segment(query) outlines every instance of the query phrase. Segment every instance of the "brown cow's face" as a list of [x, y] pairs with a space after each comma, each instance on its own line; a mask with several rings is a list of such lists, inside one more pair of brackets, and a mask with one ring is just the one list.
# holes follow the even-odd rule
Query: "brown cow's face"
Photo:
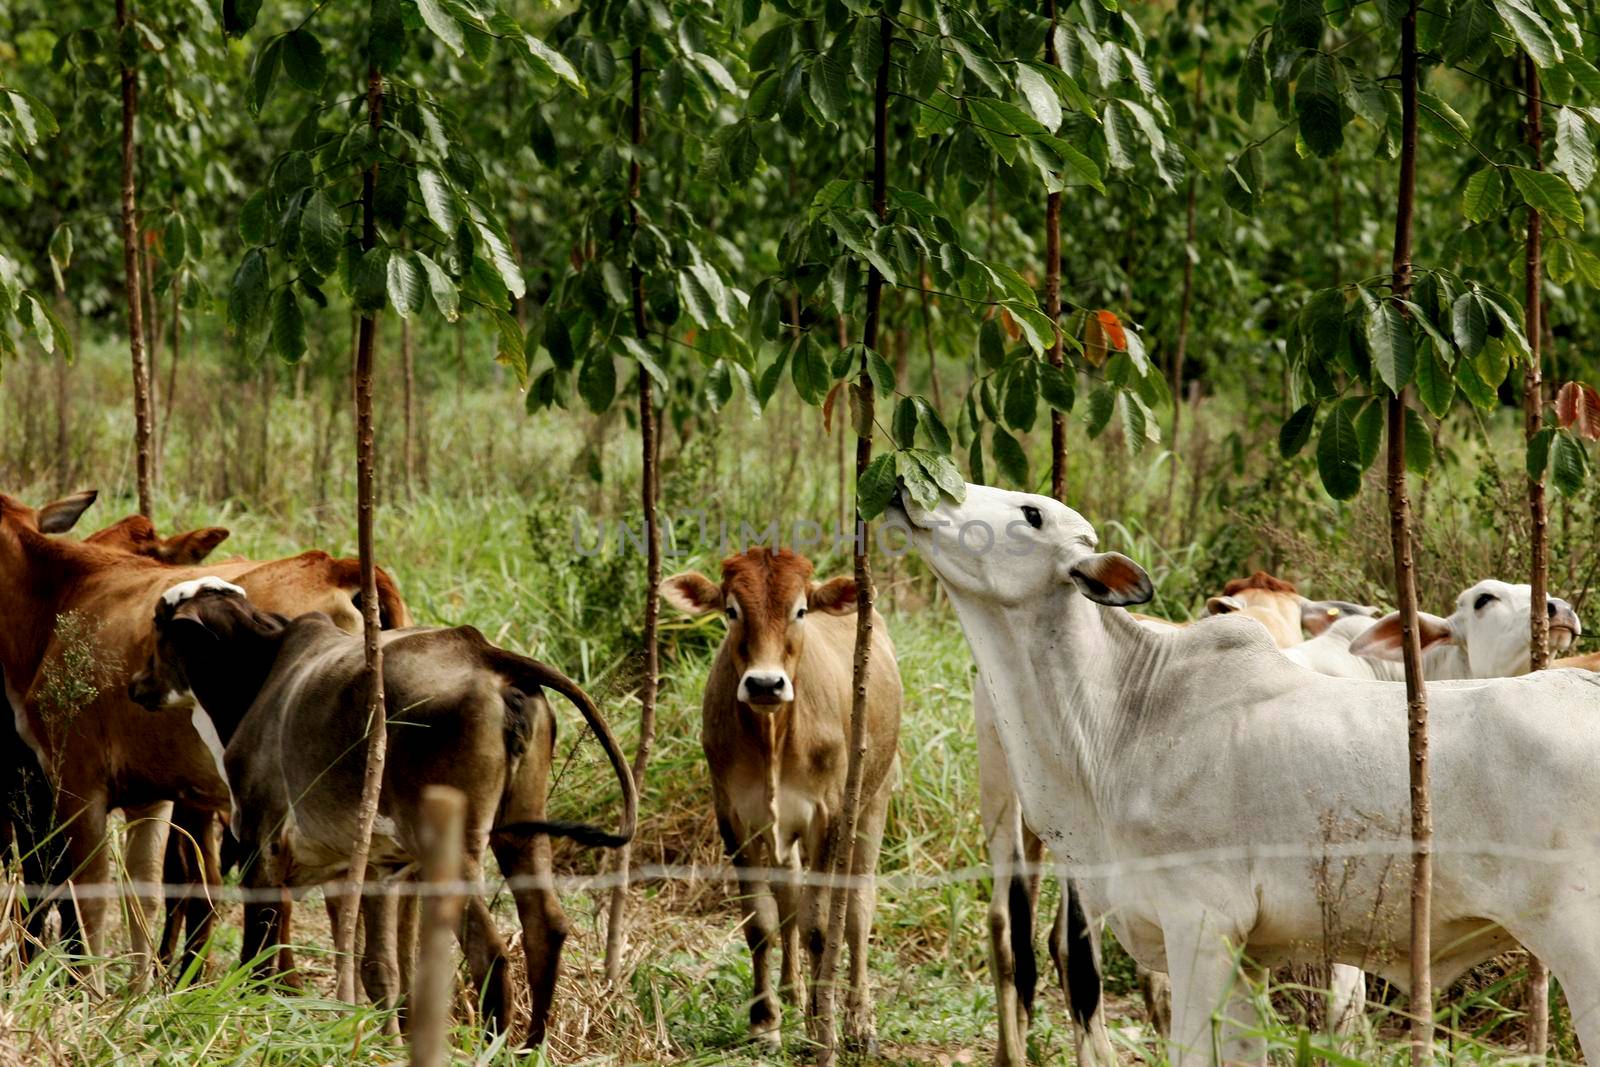
[[807, 614], [817, 611], [843, 615], [855, 611], [856, 585], [852, 578], [838, 577], [820, 585], [811, 581], [812, 563], [791, 551], [756, 548], [723, 561], [721, 586], [693, 571], [667, 579], [662, 586], [663, 597], [672, 605], [693, 615], [721, 609], [730, 628], [725, 642], [740, 677], [737, 699], [753, 708], [773, 708], [795, 700], [794, 679], [804, 645]]
[[29, 562], [29, 545], [39, 543], [42, 534], [61, 533], [72, 528], [82, 514], [95, 501], [97, 490], [86, 490], [47, 504], [36, 510], [5, 494], [0, 494], [0, 572], [14, 579], [25, 572]]

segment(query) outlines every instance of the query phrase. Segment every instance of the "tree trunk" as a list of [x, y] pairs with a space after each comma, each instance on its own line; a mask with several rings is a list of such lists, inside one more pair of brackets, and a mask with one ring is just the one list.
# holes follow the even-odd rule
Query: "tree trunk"
[[407, 499], [411, 498], [416, 477], [416, 459], [414, 417], [414, 389], [415, 383], [414, 358], [410, 318], [401, 319], [401, 349], [403, 368], [403, 446], [404, 488]]
[[[1053, 366], [1065, 369], [1064, 343], [1060, 321], [1061, 311], [1061, 270], [1060, 237], [1061, 191], [1052, 191], [1047, 194], [1045, 255], [1046, 261], [1045, 286], [1046, 312], [1052, 324], [1053, 334], [1048, 359]], [[1051, 495], [1065, 503], [1067, 466], [1066, 435], [1067, 424], [1065, 414], [1052, 406], [1050, 410], [1051, 430]], [[1059, 66], [1060, 61], [1055, 44], [1055, 31], [1057, 27], [1057, 0], [1046, 0], [1045, 6], [1048, 23], [1045, 45], [1045, 63], [1051, 66]]]
[[[1197, 230], [1197, 205], [1198, 179], [1192, 168], [1187, 179], [1186, 204], [1186, 233], [1183, 251], [1183, 272], [1178, 329], [1169, 367], [1169, 384], [1173, 406], [1170, 442], [1166, 510], [1171, 515], [1178, 473], [1179, 447], [1183, 408], [1182, 385], [1193, 303]], [[1205, 47], [1207, 37], [1201, 35], [1197, 48], [1197, 62], [1193, 102], [1195, 134], [1199, 141], [1202, 108], [1204, 103]], [[1209, 10], [1209, 0], [1202, 5], [1201, 24], [1205, 24]]]
[[[1387, 483], [1397, 604], [1401, 620], [1408, 717], [1412, 859], [1410, 954], [1411, 968], [1411, 1058], [1414, 1067], [1432, 1063], [1433, 1027], [1431, 957], [1432, 814], [1431, 810], [1427, 696], [1423, 676], [1409, 504], [1404, 458], [1407, 389], [1387, 401]], [[1401, 69], [1402, 133], [1394, 242], [1392, 294], [1395, 300], [1408, 299], [1412, 288], [1412, 246], [1417, 144], [1417, 84], [1416, 9], [1414, 0], [1401, 22]]]
[[[853, 660], [851, 721], [846, 780], [840, 810], [828, 825], [830, 874], [835, 886], [829, 897], [828, 923], [822, 954], [816, 964], [813, 989], [814, 1029], [819, 1067], [830, 1067], [838, 1061], [835, 980], [845, 932], [847, 907], [851, 890], [839, 884], [853, 869], [866, 749], [866, 710], [874, 596], [865, 524], [857, 506], [853, 531], [854, 574], [857, 585], [857, 620]], [[874, 96], [874, 155], [872, 185], [873, 209], [881, 220], [887, 213], [888, 100], [894, 23], [887, 13], [879, 15], [879, 53]], [[864, 350], [857, 379], [863, 433], [856, 440], [856, 479], [858, 486], [871, 461], [874, 412], [874, 394]], [[884, 279], [875, 266], [869, 266], [863, 345], [868, 352], [877, 346]]]
[[163, 392], [164, 403], [161, 420], [158, 450], [164, 453], [174, 411], [178, 365], [182, 352], [182, 313], [181, 306], [182, 274], [174, 278], [172, 290], [171, 329], [169, 364], [166, 386]]
[[159, 364], [159, 349], [162, 331], [159, 302], [154, 288], [152, 259], [148, 232], [140, 232], [141, 263], [141, 281], [144, 291], [144, 304], [143, 314], [146, 329], [145, 364], [149, 392], [148, 407], [150, 412], [152, 443], [152, 480], [159, 484], [162, 461], [159, 435], [157, 431], [161, 404]]
[[[838, 532], [841, 537], [853, 511], [850, 500], [845, 441], [848, 406], [835, 401], [834, 416], [837, 422], [836, 441], [836, 457], [838, 488]], [[849, 330], [847, 318], [842, 313], [837, 320], [839, 346], [843, 348], [849, 345]], [[847, 400], [842, 394], [838, 400]]]
[[[1543, 413], [1542, 356], [1542, 219], [1537, 211], [1529, 207], [1525, 254], [1525, 329], [1532, 354], [1524, 374], [1524, 417], [1526, 438], [1531, 441], [1541, 427]], [[1530, 613], [1530, 662], [1532, 671], [1543, 670], [1549, 663], [1549, 618], [1547, 613], [1548, 573], [1548, 520], [1543, 471], [1537, 478], [1529, 476], [1527, 493], [1530, 515], [1530, 582], [1532, 591]], [[1530, 955], [1526, 1012], [1528, 1020], [1528, 1052], [1542, 1058], [1548, 1049], [1549, 1003], [1549, 974], [1542, 961]], [[1531, 58], [1524, 56], [1526, 98], [1526, 134], [1535, 169], [1542, 169], [1542, 103], [1538, 70]]]
[[[138, 508], [141, 515], [151, 516], [153, 505], [153, 461], [148, 367], [145, 354], [135, 166], [135, 138], [138, 107], [138, 74], [135, 67], [124, 65], [121, 69], [122, 128], [121, 221], [131, 367], [133, 377]], [[128, 0], [116, 0], [116, 15], [119, 34], [131, 33], [132, 22], [128, 8]]]
[[[358, 479], [358, 549], [360, 563], [367, 691], [367, 730], [366, 767], [357, 815], [358, 823], [342, 905], [347, 919], [341, 925], [337, 956], [337, 996], [348, 1003], [355, 1000], [354, 935], [373, 826], [376, 816], [386, 751], [386, 724], [373, 539], [373, 519], [375, 490], [372, 401], [373, 362], [377, 322], [375, 311], [360, 316], [355, 367], [356, 436]], [[376, 162], [363, 174], [361, 248], [368, 252], [378, 243], [374, 205], [377, 170]], [[366, 93], [369, 125], [375, 138], [382, 127], [382, 76], [375, 66], [369, 66]]]
[[[641, 363], [638, 372], [642, 471], [641, 500], [647, 547], [647, 575], [644, 614], [644, 672], [641, 681], [640, 735], [631, 768], [636, 792], [643, 789], [645, 771], [655, 735], [659, 668], [658, 649], [659, 587], [661, 580], [661, 546], [656, 514], [659, 457], [652, 378]], [[617, 863], [619, 880], [612, 892], [606, 944], [606, 975], [613, 985], [620, 979], [624, 944], [626, 902], [631, 861], [631, 843], [619, 849]], [[631, 54], [632, 123], [631, 140], [635, 146], [644, 145], [642, 49], [636, 47]], [[635, 264], [630, 268], [633, 327], [641, 344], [647, 344], [646, 303], [642, 270]], [[637, 207], [642, 181], [640, 153], [634, 153], [629, 169], [629, 221], [636, 232], [639, 224]]]

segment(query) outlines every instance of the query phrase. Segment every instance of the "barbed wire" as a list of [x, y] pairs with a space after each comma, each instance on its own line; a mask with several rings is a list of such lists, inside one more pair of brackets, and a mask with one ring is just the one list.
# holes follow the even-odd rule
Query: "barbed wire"
[[[806, 887], [847, 888], [875, 886], [881, 891], [906, 893], [996, 877], [997, 864], [982, 864], [923, 873], [902, 870], [863, 875], [821, 873], [798, 867], [740, 866], [726, 862], [715, 864], [635, 864], [627, 877], [613, 870], [586, 874], [520, 874], [479, 881], [424, 882], [414, 876], [416, 864], [360, 885], [364, 896], [434, 896], [479, 895], [529, 888], [574, 893], [606, 890], [625, 883], [673, 882], [711, 884], [745, 881], [777, 882]], [[1045, 876], [1091, 881], [1117, 876], [1151, 874], [1212, 865], [1296, 860], [1325, 861], [1379, 857], [1409, 859], [1415, 852], [1409, 839], [1337, 842], [1311, 847], [1300, 844], [1252, 844], [1192, 850], [1099, 863], [1064, 860], [1006, 862], [997, 867], [1004, 876]], [[286, 892], [302, 900], [319, 890], [324, 895], [344, 895], [356, 886], [341, 880], [306, 886], [260, 887], [118, 880], [100, 883], [3, 883], [0, 890], [30, 899], [189, 899], [200, 895], [222, 903], [273, 903], [282, 901]], [[1473, 857], [1555, 864], [1600, 857], [1599, 840], [1590, 845], [1548, 848], [1489, 841], [1434, 842], [1428, 851], [1437, 857]]]

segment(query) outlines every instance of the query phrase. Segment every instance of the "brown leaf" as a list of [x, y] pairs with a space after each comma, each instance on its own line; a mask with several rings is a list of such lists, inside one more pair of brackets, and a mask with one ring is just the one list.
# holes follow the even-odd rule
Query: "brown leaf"
[[1001, 308], [999, 313], [1003, 329], [1012, 342], [1018, 341], [1021, 336], [1021, 329], [1007, 309]]
[[822, 409], [825, 432], [831, 433], [831, 422], [833, 410], [837, 396], [844, 381], [835, 382], [826, 397]]
[[1559, 423], [1563, 428], [1574, 429], [1583, 438], [1589, 440], [1600, 440], [1600, 395], [1595, 388], [1584, 383], [1574, 381], [1565, 383], [1558, 392], [1555, 405]]
[[1111, 348], [1121, 351], [1127, 351], [1127, 343], [1125, 331], [1116, 313], [1103, 309], [1095, 312], [1095, 318], [1099, 323], [1107, 342]]
[[1085, 360], [1096, 368], [1103, 366], [1107, 358], [1108, 351], [1104, 331], [1100, 318], [1096, 315], [1088, 315], [1085, 321], [1083, 352]]

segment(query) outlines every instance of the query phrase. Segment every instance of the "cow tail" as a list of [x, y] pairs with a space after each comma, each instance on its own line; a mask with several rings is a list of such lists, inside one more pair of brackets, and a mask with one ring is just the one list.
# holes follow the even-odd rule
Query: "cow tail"
[[495, 826], [495, 833], [530, 835], [539, 834], [569, 838], [587, 846], [614, 848], [627, 844], [634, 836], [637, 820], [637, 794], [631, 768], [601, 712], [584, 690], [557, 669], [541, 662], [496, 648], [495, 666], [504, 672], [512, 684], [529, 689], [543, 688], [555, 691], [568, 699], [580, 712], [600, 743], [617, 777], [622, 791], [624, 812], [618, 832], [612, 833], [590, 824], [562, 821], [523, 821]]
[[413, 624], [409, 610], [399, 592], [398, 587], [391, 576], [381, 568], [376, 568], [375, 575], [379, 608], [380, 628], [385, 630], [410, 628]]

